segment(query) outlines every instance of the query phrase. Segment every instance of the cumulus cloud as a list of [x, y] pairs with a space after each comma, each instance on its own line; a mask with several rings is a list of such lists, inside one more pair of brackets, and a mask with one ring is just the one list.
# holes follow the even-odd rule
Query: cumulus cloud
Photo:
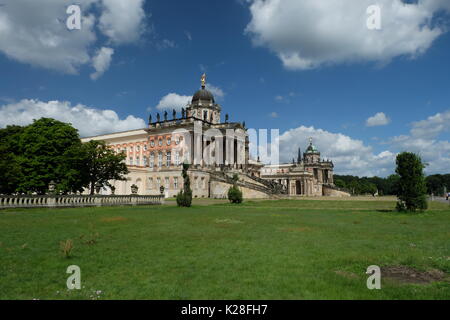
[[322, 158], [333, 160], [336, 169], [336, 173], [364, 176], [385, 176], [393, 172], [395, 160], [395, 154], [389, 150], [385, 150], [377, 154], [373, 152], [372, 147], [366, 145], [361, 141], [340, 133], [334, 133], [312, 127], [299, 126], [301, 127], [288, 130], [279, 136], [280, 153], [280, 162], [289, 162], [297, 156], [297, 151], [299, 147], [304, 151], [308, 144], [308, 139], [313, 136], [313, 144], [319, 149]]
[[66, 21], [69, 16], [66, 12], [67, 8], [71, 3], [67, 1], [55, 0], [2, 0], [2, 6], [0, 12], [0, 52], [10, 58], [23, 63], [42, 68], [54, 70], [68, 74], [77, 74], [81, 66], [93, 63], [92, 58], [96, 54], [94, 48], [99, 47], [96, 26], [106, 35], [111, 43], [117, 45], [136, 41], [145, 27], [143, 28], [145, 15], [142, 8], [144, 0], [79, 0], [75, 3], [81, 7], [81, 30], [67, 30]]
[[438, 25], [432, 25], [432, 19], [440, 9], [449, 10], [448, 0], [424, 0], [408, 4], [401, 0], [379, 0], [375, 2], [381, 7], [382, 30], [369, 30], [366, 24], [368, 17], [366, 11], [369, 6], [374, 4], [373, 0], [320, 1], [314, 0], [252, 0], [250, 6], [251, 20], [246, 29], [246, 33], [250, 35], [254, 45], [267, 47], [277, 55], [287, 69], [298, 70], [317, 68], [324, 65], [370, 61], [381, 63], [386, 63], [396, 57], [405, 55], [411, 57], [415, 57], [425, 52], [440, 35], [444, 33], [444, 29]]
[[[13, 0], [2, 0], [4, 5], [0, 11], [0, 51], [10, 58], [31, 65], [59, 71], [70, 74], [76, 74], [79, 66], [88, 63], [90, 59], [88, 49], [96, 40], [96, 35], [94, 29], [94, 23], [95, 19], [93, 15], [82, 14], [82, 30], [69, 31], [66, 27], [66, 12], [67, 4], [59, 0], [44, 0], [40, 1], [28, 0], [19, 1]], [[93, 0], [80, 0], [80, 5], [84, 8], [89, 8]]]
[[140, 35], [144, 32], [146, 27], [144, 22], [145, 14], [143, 8], [144, 0], [102, 0], [103, 10], [99, 20], [99, 29], [107, 36], [108, 36], [113, 43], [118, 44], [130, 43], [139, 39]]
[[429, 117], [425, 120], [420, 121], [412, 123], [412, 128], [411, 132], [412, 136], [416, 137], [427, 138], [436, 138], [439, 134], [450, 131], [450, 110], [449, 110], [442, 113], [438, 113], [435, 115]]
[[42, 117], [47, 117], [70, 123], [79, 130], [81, 136], [83, 137], [134, 129], [145, 128], [146, 124], [144, 120], [130, 115], [124, 119], [120, 119], [116, 112], [112, 110], [102, 110], [93, 108], [80, 104], [73, 105], [69, 102], [65, 101], [51, 101], [45, 102], [32, 99], [25, 99], [15, 103], [0, 106], [0, 127], [13, 124], [20, 125], [26, 125], [32, 123], [33, 119], [38, 119]]
[[112, 55], [114, 54], [114, 49], [105, 47], [102, 47], [92, 59], [92, 63], [94, 68], [96, 71], [90, 75], [91, 79], [95, 80], [99, 78], [109, 67], [112, 59]]
[[368, 118], [366, 121], [366, 126], [370, 127], [377, 126], [382, 126], [386, 125], [390, 123], [390, 119], [382, 112], [378, 112], [380, 113], [377, 113], [373, 116]]
[[170, 93], [165, 96], [161, 98], [161, 99], [156, 107], [156, 109], [161, 110], [170, 110], [174, 109], [177, 111], [181, 111], [181, 108], [186, 107], [187, 104], [192, 100], [192, 96], [178, 95], [180, 94], [174, 93]]
[[391, 138], [388, 143], [394, 148], [401, 152], [402, 151], [406, 151], [418, 153], [427, 164], [425, 171], [430, 174], [435, 173], [446, 173], [450, 172], [450, 142], [448, 140], [439, 140], [440, 135], [449, 132], [450, 124], [450, 110], [433, 115], [424, 120], [413, 122], [409, 135], [401, 135]]

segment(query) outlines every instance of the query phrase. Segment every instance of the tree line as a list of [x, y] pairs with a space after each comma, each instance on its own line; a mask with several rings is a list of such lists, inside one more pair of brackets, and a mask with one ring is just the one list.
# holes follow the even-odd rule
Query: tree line
[[86, 188], [93, 194], [96, 187], [110, 186], [108, 180], [125, 180], [124, 175], [129, 172], [124, 162], [126, 154], [116, 154], [113, 150], [109, 149], [104, 141], [92, 141], [82, 144], [78, 132], [72, 125], [49, 118], [41, 118], [26, 126], [11, 125], [0, 130], [0, 194], [44, 194], [48, 192], [50, 182], [54, 182], [56, 186], [56, 192], [62, 194], [81, 192]]
[[[344, 189], [355, 195], [361, 195], [365, 194], [376, 195], [377, 193], [381, 196], [386, 195], [398, 195], [398, 184], [400, 177], [398, 174], [392, 174], [385, 178], [377, 177], [361, 177], [349, 175], [334, 175], [334, 182], [337, 187]], [[426, 191], [430, 196], [432, 194], [442, 196], [446, 192], [450, 192], [450, 174], [433, 174], [425, 177]]]

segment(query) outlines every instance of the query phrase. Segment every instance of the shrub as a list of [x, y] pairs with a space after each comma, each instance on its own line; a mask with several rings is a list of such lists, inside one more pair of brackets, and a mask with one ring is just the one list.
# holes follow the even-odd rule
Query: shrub
[[70, 258], [73, 248], [73, 241], [69, 239], [68, 240], [60, 242], [60, 248], [62, 253], [65, 258]]
[[231, 203], [242, 203], [243, 199], [242, 191], [235, 185], [231, 187], [230, 187], [228, 191], [228, 198]]
[[187, 172], [189, 168], [189, 164], [185, 163], [183, 165], [183, 169], [182, 174], [184, 181], [184, 185], [183, 190], [182, 190], [178, 193], [176, 198], [177, 204], [178, 206], [185, 207], [190, 207], [192, 203], [192, 191], [190, 187], [190, 180], [189, 176]]
[[185, 207], [190, 207], [192, 202], [192, 192], [185, 192], [182, 190], [177, 194], [176, 201], [178, 206]]

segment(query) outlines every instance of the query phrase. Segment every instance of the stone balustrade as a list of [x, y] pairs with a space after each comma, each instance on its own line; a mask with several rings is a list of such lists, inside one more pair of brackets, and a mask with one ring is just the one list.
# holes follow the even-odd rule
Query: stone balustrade
[[159, 205], [164, 204], [164, 195], [47, 195], [41, 196], [33, 195], [29, 196], [23, 195], [18, 196], [0, 196], [0, 209], [11, 208], [25, 208], [48, 207], [73, 207], [96, 206], [137, 205]]

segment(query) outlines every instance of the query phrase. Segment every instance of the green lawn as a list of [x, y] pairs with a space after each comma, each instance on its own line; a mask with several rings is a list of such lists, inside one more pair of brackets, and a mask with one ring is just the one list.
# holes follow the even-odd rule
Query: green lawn
[[[303, 299], [450, 299], [450, 207], [442, 203], [432, 203], [429, 212], [418, 214], [401, 214], [390, 211], [396, 205], [394, 201], [296, 200], [250, 201], [238, 206], [225, 203], [196, 205], [191, 208], [179, 208], [172, 206], [7, 210], [0, 211], [0, 299]], [[425, 284], [413, 284], [382, 277], [382, 290], [367, 290], [365, 270], [370, 265], [411, 267], [418, 271], [444, 272], [444, 280]], [[69, 265], [77, 265], [81, 268], [82, 290], [70, 290], [66, 289], [66, 270]], [[60, 250], [60, 241], [72, 239], [74, 243], [73, 256], [65, 259]]]

